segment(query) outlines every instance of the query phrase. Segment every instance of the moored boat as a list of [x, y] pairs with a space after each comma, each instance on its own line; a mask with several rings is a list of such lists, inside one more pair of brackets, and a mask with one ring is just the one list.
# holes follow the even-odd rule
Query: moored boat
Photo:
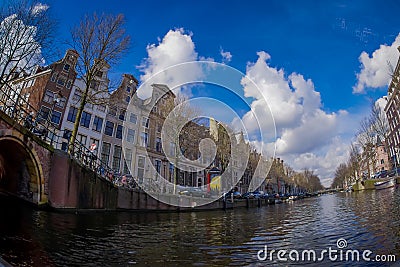
[[380, 189], [384, 189], [392, 187], [396, 186], [395, 185], [395, 180], [394, 178], [390, 178], [390, 179], [378, 182], [376, 182], [374, 183], [375, 189], [379, 190]]

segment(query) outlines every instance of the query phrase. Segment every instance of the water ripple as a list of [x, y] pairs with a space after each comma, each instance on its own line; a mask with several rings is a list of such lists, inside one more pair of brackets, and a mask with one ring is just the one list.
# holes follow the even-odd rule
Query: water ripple
[[[74, 214], [37, 211], [22, 207], [19, 213], [0, 223], [0, 254], [14, 264], [27, 266], [42, 265], [53, 266], [78, 265], [100, 266], [131, 265], [174, 266], [178, 265], [213, 266], [264, 266], [266, 262], [257, 260], [257, 253], [266, 246], [270, 249], [304, 250], [309, 249], [320, 251], [329, 247], [336, 248], [336, 241], [340, 238], [344, 238], [352, 249], [364, 250], [368, 249], [376, 253], [393, 253], [399, 256], [400, 246], [400, 197], [399, 190], [383, 190], [331, 195], [297, 201], [290, 204], [273, 205], [260, 208], [190, 213], [136, 213]], [[319, 264], [305, 262], [300, 263], [288, 262], [284, 265], [302, 265], [306, 263], [311, 266]], [[271, 265], [281, 265], [275, 259]], [[329, 265], [341, 265], [336, 262], [329, 262]]]

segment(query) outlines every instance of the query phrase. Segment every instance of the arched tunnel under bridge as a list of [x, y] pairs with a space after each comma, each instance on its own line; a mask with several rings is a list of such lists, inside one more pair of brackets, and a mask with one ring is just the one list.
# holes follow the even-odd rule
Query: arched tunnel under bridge
[[26, 143], [13, 136], [4, 136], [0, 138], [0, 192], [3, 194], [8, 194], [28, 201], [37, 204], [41, 203], [42, 189], [42, 173], [39, 159], [34, 150], [28, 148]]

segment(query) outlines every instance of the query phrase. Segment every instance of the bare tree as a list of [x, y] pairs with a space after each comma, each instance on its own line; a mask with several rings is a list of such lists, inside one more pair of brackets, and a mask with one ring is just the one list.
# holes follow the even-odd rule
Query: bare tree
[[315, 174], [313, 170], [308, 169], [304, 169], [303, 174], [306, 179], [307, 183], [306, 188], [310, 191], [315, 192], [315, 191], [324, 189], [324, 188], [321, 184], [319, 177]]
[[335, 176], [331, 186], [331, 188], [335, 188], [339, 187], [340, 188], [344, 188], [346, 185], [346, 180], [350, 173], [348, 165], [346, 163], [342, 163], [336, 168], [335, 175]]
[[385, 113], [381, 108], [377, 102], [373, 103], [371, 107], [370, 121], [371, 127], [376, 136], [380, 138], [380, 139], [383, 143], [387, 154], [387, 161], [390, 162], [390, 156], [387, 139], [389, 130], [389, 123], [388, 121]]
[[199, 126], [196, 122], [196, 118], [198, 118], [200, 113], [198, 109], [190, 105], [187, 98], [183, 95], [178, 94], [175, 98], [165, 102], [160, 108], [160, 112], [166, 119], [163, 126], [162, 135], [163, 148], [166, 153], [173, 158], [175, 168], [173, 185], [174, 183], [174, 193], [176, 193], [176, 185], [178, 181], [179, 170], [184, 169], [184, 167], [181, 162], [191, 160], [189, 155], [192, 154], [193, 146], [196, 145], [196, 141], [200, 137], [198, 132]]
[[234, 138], [233, 132], [228, 126], [221, 123], [217, 123], [217, 131], [218, 137], [216, 141], [215, 139], [217, 146], [217, 154], [218, 166], [221, 170], [223, 173], [227, 167], [231, 159], [231, 144], [235, 144], [234, 140], [231, 140], [231, 138]]
[[107, 96], [109, 91], [108, 80], [101, 79], [104, 69], [107, 69], [112, 65], [117, 63], [118, 61], [128, 49], [130, 38], [126, 33], [124, 27], [124, 16], [121, 14], [115, 16], [102, 14], [101, 16], [94, 14], [91, 16], [86, 16], [81, 20], [80, 24], [72, 30], [72, 42], [71, 46], [79, 53], [79, 57], [77, 67], [78, 74], [83, 83], [83, 88], [80, 88], [81, 93], [81, 97], [71, 137], [69, 152], [73, 152], [73, 145], [75, 141], [83, 111], [88, 102], [95, 105], [106, 104], [108, 100]]
[[375, 144], [376, 135], [373, 130], [371, 124], [371, 120], [368, 118], [364, 118], [360, 123], [360, 127], [358, 132], [357, 135], [357, 142], [361, 145], [362, 151], [362, 158], [361, 160], [366, 163], [368, 172], [368, 177], [372, 176], [371, 175], [370, 171], [371, 167], [374, 173], [376, 169], [376, 155]]
[[54, 28], [55, 23], [50, 17], [48, 11], [48, 6], [35, 1], [23, 0], [11, 0], [4, 2], [0, 10], [0, 87], [10, 81], [16, 71], [30, 72], [32, 68], [38, 64], [44, 64], [43, 53], [49, 49], [52, 45]]
[[355, 175], [354, 176], [355, 180], [359, 179], [358, 178], [358, 173], [360, 169], [361, 155], [360, 150], [359, 152], [359, 147], [352, 143], [350, 146], [350, 153], [348, 163], [348, 167], [350, 170], [351, 176]]

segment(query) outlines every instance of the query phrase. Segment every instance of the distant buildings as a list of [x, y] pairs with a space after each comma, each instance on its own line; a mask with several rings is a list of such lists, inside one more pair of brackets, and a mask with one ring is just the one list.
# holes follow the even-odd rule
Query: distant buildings
[[361, 154], [360, 157], [358, 176], [365, 179], [370, 178], [378, 172], [386, 170], [387, 171], [392, 169], [392, 163], [387, 159], [389, 158], [385, 144], [385, 141], [381, 141], [380, 137], [376, 137], [374, 143], [367, 146]]

